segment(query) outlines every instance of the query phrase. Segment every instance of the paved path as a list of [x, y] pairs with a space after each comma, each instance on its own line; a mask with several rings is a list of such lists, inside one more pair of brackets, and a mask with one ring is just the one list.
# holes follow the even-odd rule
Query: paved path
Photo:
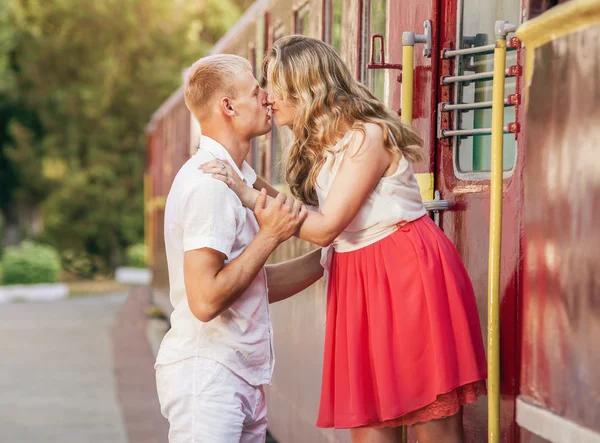
[[113, 347], [113, 327], [126, 299], [126, 293], [71, 299], [59, 302], [0, 304], [0, 442], [21, 443], [130, 443], [118, 398]]

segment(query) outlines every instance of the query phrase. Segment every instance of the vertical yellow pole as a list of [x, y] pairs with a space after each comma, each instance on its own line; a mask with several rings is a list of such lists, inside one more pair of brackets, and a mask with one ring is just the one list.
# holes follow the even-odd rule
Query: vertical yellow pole
[[[403, 35], [402, 68], [402, 84], [401, 107], [401, 122], [407, 125], [412, 125], [413, 106], [414, 66], [414, 51], [415, 37], [413, 33], [409, 32], [405, 32]], [[402, 426], [402, 434], [401, 438], [402, 443], [406, 443], [408, 442], [406, 426]]]
[[508, 32], [513, 32], [516, 27], [503, 21], [497, 21], [495, 28], [496, 38], [494, 56], [493, 93], [492, 104], [492, 144], [491, 167], [489, 255], [488, 278], [488, 334], [487, 338], [488, 384], [488, 443], [498, 443], [500, 438], [500, 349], [499, 345], [500, 333], [499, 327], [500, 293], [500, 269], [502, 225], [502, 204], [504, 116], [505, 73], [506, 57], [506, 36]]
[[402, 66], [402, 86], [401, 109], [401, 122], [408, 125], [412, 125], [413, 105], [414, 68], [414, 36], [412, 45], [406, 43], [403, 45]]
[[145, 174], [144, 177], [144, 232], [146, 255], [146, 265], [150, 267], [153, 265], [153, 237], [154, 233], [153, 224], [153, 215], [151, 206], [152, 194], [152, 180], [150, 174]]

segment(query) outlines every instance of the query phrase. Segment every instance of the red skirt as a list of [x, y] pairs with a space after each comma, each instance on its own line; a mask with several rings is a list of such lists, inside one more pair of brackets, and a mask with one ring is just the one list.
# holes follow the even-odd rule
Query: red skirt
[[476, 400], [479, 395], [485, 394], [486, 361], [478, 313], [472, 284], [453, 244], [427, 215], [401, 227], [391, 235], [373, 244], [351, 252], [334, 253], [331, 263], [328, 290], [324, 364], [320, 408], [317, 423], [318, 427], [348, 428], [366, 426], [380, 427], [412, 424], [455, 414], [462, 405]]

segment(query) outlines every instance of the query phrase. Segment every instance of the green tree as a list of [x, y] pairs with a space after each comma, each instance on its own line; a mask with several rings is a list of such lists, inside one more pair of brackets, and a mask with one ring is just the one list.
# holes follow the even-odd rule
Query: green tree
[[[9, 5], [7, 0], [0, 0], [0, 211], [6, 212], [9, 203], [12, 199], [14, 189], [17, 185], [17, 176], [13, 166], [6, 155], [5, 146], [9, 139], [8, 132], [8, 123], [14, 111], [13, 109], [11, 93], [14, 87], [14, 76], [11, 67], [11, 57], [14, 47], [14, 28], [11, 23]], [[0, 236], [0, 243], [2, 239]]]
[[181, 83], [181, 70], [204, 53], [239, 17], [247, 0], [168, 1], [160, 0], [98, 0], [91, 2], [72, 0], [0, 0], [0, 24], [7, 24], [7, 39], [0, 47], [0, 74], [10, 74], [0, 87], [0, 114], [7, 113], [9, 118], [0, 129], [0, 163], [3, 179], [8, 176], [13, 188], [3, 199], [12, 199], [20, 206], [42, 206], [45, 230], [42, 239], [62, 249], [95, 255], [114, 266], [120, 261], [120, 254], [127, 245], [140, 242], [143, 235], [143, 177], [146, 138], [143, 131], [153, 112]]

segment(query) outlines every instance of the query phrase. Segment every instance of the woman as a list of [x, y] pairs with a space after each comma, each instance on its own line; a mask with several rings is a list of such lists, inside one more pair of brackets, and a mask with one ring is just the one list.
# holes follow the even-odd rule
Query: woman
[[[486, 364], [478, 315], [472, 285], [454, 246], [426, 214], [411, 164], [421, 160], [421, 139], [356, 80], [333, 48], [318, 40], [302, 36], [288, 36], [277, 41], [265, 59], [270, 87], [269, 99], [276, 125], [291, 127], [294, 138], [285, 163], [286, 180], [293, 195], [308, 205], [318, 206], [318, 211], [311, 211], [298, 233], [298, 237], [321, 246], [330, 246], [327, 263], [329, 271], [324, 365], [320, 408], [317, 425], [321, 427], [350, 428], [353, 442], [400, 442], [399, 425], [411, 425], [420, 443], [463, 442], [462, 406], [485, 393]], [[228, 183], [247, 207], [253, 208], [258, 191], [242, 185], [226, 164], [216, 161], [204, 166], [203, 170]]]

